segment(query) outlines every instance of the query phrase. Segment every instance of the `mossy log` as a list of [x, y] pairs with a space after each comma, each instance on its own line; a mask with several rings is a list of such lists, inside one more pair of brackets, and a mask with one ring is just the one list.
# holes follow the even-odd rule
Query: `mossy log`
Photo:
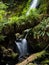
[[15, 65], [26, 65], [31, 62], [37, 59], [38, 58], [40, 58], [44, 53], [45, 55], [46, 51], [42, 51], [31, 55], [26, 59], [22, 62]]
[[37, 59], [42, 57], [43, 56], [47, 53], [47, 49], [49, 48], [49, 43], [45, 48], [45, 49], [40, 52], [30, 55], [29, 57], [20, 63], [16, 64], [17, 65], [26, 65], [31, 62], [32, 62]]

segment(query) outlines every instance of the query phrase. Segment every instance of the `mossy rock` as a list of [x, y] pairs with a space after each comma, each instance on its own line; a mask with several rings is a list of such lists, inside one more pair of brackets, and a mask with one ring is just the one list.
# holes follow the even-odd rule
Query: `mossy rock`
[[28, 63], [30, 64], [26, 64], [29, 65], [38, 65], [35, 63]]

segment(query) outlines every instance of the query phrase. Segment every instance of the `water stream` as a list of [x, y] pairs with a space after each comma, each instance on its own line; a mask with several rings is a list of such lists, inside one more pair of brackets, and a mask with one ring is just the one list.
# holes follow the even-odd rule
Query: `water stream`
[[36, 8], [38, 3], [38, 0], [32, 0], [30, 7], [26, 14], [27, 15], [29, 15], [31, 9]]
[[26, 39], [27, 35], [26, 34], [25, 38], [21, 38], [17, 40], [19, 41], [15, 41], [16, 44], [18, 48], [19, 52], [19, 59], [20, 59], [24, 56], [28, 54], [27, 45], [27, 40]]

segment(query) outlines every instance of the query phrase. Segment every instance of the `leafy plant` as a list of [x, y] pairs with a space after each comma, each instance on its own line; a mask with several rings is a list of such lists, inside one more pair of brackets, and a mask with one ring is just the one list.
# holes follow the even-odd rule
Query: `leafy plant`
[[4, 38], [7, 36], [3, 36], [1, 33], [0, 36], [0, 41], [4, 41]]
[[41, 35], [43, 37], [46, 33], [49, 37], [49, 31], [46, 31], [49, 26], [49, 18], [45, 19], [45, 17], [40, 24], [36, 26], [33, 30], [34, 35], [35, 39], [37, 37], [38, 39]]

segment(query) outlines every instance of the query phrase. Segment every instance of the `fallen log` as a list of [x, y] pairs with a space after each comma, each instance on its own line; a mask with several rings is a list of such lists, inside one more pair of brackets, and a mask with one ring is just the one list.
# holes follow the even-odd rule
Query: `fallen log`
[[40, 58], [44, 53], [45, 55], [46, 51], [42, 51], [31, 55], [26, 59], [22, 62], [15, 65], [26, 65], [30, 62], [34, 61], [35, 59]]

